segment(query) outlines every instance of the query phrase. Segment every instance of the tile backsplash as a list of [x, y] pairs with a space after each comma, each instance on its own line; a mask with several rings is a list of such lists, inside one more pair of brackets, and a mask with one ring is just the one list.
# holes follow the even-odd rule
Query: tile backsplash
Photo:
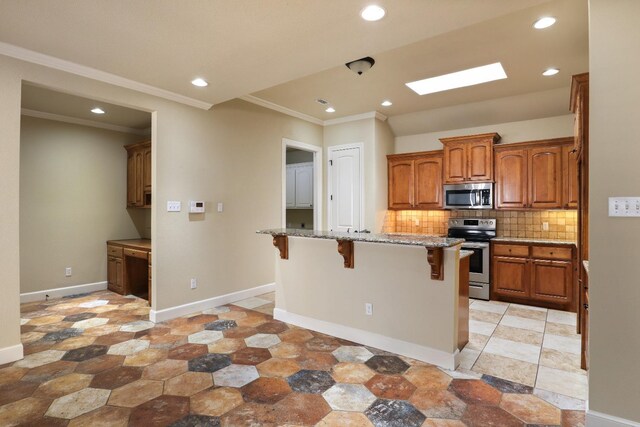
[[[437, 211], [387, 211], [382, 232], [389, 233], [397, 232], [442, 235], [447, 234], [447, 222], [449, 218], [471, 218], [480, 217], [497, 219], [497, 237], [517, 237], [568, 240], [577, 240], [577, 212], [573, 210], [517, 211], [493, 210], [478, 211], [474, 210], [461, 210], [447, 211], [439, 210]], [[544, 222], [548, 223], [548, 230], [543, 230]]]

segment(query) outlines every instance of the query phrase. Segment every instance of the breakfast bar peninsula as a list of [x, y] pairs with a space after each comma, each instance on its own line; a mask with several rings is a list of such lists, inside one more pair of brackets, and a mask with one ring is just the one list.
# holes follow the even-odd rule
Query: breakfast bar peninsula
[[427, 235], [351, 233], [292, 229], [258, 230], [258, 234], [272, 235], [276, 256], [276, 302], [274, 318], [288, 323], [451, 369], [457, 367], [459, 351], [468, 340], [468, 284], [460, 268], [460, 245], [464, 240]]

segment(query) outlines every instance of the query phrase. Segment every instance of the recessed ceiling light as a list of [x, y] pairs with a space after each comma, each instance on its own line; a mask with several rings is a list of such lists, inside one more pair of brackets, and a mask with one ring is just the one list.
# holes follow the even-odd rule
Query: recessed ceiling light
[[332, 107], [328, 107], [325, 111], [329, 113], [334, 113], [336, 110]]
[[429, 94], [474, 85], [507, 78], [507, 76], [500, 62], [473, 68], [439, 76], [425, 79], [408, 83], [406, 85], [420, 95]]
[[362, 18], [367, 21], [377, 21], [381, 19], [385, 16], [386, 12], [383, 8], [377, 5], [369, 5], [363, 9], [360, 13]]
[[559, 69], [554, 68], [550, 68], [546, 70], [541, 74], [544, 76], [551, 76], [555, 75], [559, 73]]
[[392, 102], [389, 100], [385, 100], [380, 104], [383, 106], [387, 107], [392, 105]]
[[201, 78], [197, 78], [191, 81], [191, 83], [195, 86], [201, 87], [205, 87], [208, 86], [208, 82]]
[[105, 111], [102, 109], [98, 107], [96, 107], [92, 109], [91, 108], [91, 112], [95, 114], [105, 114]]
[[539, 19], [533, 24], [533, 28], [540, 29], [544, 29], [549, 27], [555, 24], [556, 20], [555, 18], [551, 17], [543, 17]]

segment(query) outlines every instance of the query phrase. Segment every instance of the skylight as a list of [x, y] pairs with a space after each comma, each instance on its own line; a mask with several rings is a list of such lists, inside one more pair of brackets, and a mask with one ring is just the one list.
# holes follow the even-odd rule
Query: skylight
[[500, 62], [491, 64], [439, 76], [411, 82], [406, 84], [408, 87], [420, 95], [424, 95], [458, 88], [465, 87], [507, 78], [507, 76]]

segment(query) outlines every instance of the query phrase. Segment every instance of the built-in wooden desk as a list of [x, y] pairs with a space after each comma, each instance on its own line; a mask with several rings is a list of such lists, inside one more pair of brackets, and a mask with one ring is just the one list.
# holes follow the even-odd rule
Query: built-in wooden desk
[[148, 300], [151, 305], [151, 284], [152, 280], [151, 271], [151, 240], [147, 239], [132, 239], [128, 240], [113, 240], [107, 241], [108, 275], [108, 289], [112, 291], [123, 295], [127, 295], [131, 294]]

